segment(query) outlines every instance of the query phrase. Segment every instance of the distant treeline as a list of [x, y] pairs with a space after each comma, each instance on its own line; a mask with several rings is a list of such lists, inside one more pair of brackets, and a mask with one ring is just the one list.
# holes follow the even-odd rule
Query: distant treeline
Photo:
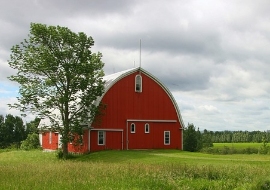
[[[209, 131], [205, 129], [204, 131], [201, 131], [192, 124], [188, 124], [188, 126], [184, 128], [183, 145], [184, 150], [194, 152], [204, 150], [211, 150], [210, 152], [212, 151], [213, 143], [262, 143], [262, 146], [259, 151], [258, 149], [254, 150], [252, 153], [256, 152], [263, 153], [263, 154], [270, 153], [270, 149], [268, 145], [267, 144], [270, 140], [270, 131], [250, 131], [252, 132], [246, 131]], [[247, 152], [251, 152], [250, 150], [245, 151]]]
[[261, 143], [263, 140], [264, 138], [268, 143], [270, 140], [270, 131], [246, 131], [209, 131], [205, 129], [202, 133], [203, 139], [207, 139], [213, 143], [235, 143], [248, 142]]
[[4, 117], [3, 115], [0, 115], [0, 149], [4, 148], [13, 147], [20, 148], [21, 142], [25, 140], [27, 138], [28, 134], [38, 133], [37, 128], [38, 125], [40, 121], [40, 119], [36, 118], [36, 119], [26, 124], [25, 125], [21, 117], [9, 114]]

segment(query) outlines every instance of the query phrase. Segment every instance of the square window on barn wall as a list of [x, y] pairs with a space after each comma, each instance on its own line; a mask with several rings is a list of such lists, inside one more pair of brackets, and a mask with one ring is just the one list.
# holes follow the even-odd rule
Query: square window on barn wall
[[170, 145], [170, 131], [164, 131], [164, 145]]
[[98, 131], [98, 145], [105, 145], [105, 131]]
[[133, 122], [130, 126], [130, 131], [131, 133], [135, 133], [136, 131], [136, 127], [134, 123]]
[[150, 133], [150, 127], [148, 123], [146, 123], [145, 126], [145, 133]]
[[142, 92], [142, 76], [140, 75], [136, 75], [135, 80], [135, 92]]

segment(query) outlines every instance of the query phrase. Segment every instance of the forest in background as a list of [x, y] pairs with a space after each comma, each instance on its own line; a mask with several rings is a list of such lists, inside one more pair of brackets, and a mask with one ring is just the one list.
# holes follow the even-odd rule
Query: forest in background
[[38, 137], [38, 130], [37, 128], [40, 121], [41, 120], [37, 118], [27, 123], [24, 123], [22, 118], [18, 116], [14, 116], [10, 114], [9, 114], [4, 117], [3, 115], [0, 115], [0, 149], [9, 148], [20, 148], [23, 141], [25, 141], [29, 135], [35, 134], [35, 139], [37, 135]]
[[[270, 147], [266, 144], [269, 142], [270, 138], [270, 130], [264, 131], [209, 131], [205, 129], [205, 130], [201, 131], [192, 124], [188, 124], [188, 126], [184, 128], [183, 144], [183, 148], [184, 150], [193, 152], [200, 151], [204, 151], [212, 153], [217, 150], [215, 150], [210, 147], [213, 147], [213, 143], [262, 143], [262, 146], [259, 151], [259, 149], [255, 149], [251, 151], [250, 150], [246, 150], [243, 152], [249, 152], [256, 153], [260, 152], [266, 153], [264, 154], [270, 153]], [[229, 151], [226, 150], [226, 152], [235, 152], [235, 150]], [[219, 150], [216, 151], [219, 152]]]
[[202, 133], [203, 138], [206, 139], [212, 139], [210, 140], [214, 143], [262, 143], [264, 138], [268, 143], [270, 139], [270, 132], [269, 130], [265, 131], [226, 131], [228, 130], [222, 131], [209, 131], [205, 129]]

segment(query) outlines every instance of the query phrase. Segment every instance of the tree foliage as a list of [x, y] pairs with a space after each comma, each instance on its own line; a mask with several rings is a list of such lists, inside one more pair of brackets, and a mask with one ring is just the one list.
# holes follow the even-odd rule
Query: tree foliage
[[212, 139], [210, 133], [207, 133], [209, 132], [205, 129], [202, 134], [202, 147], [205, 148], [209, 147], [213, 147], [213, 144]]
[[28, 134], [35, 133], [37, 134], [37, 127], [40, 119], [37, 118], [32, 121], [31, 121], [25, 125], [23, 122], [22, 118], [18, 116], [14, 116], [10, 114], [9, 114], [4, 117], [3, 115], [0, 115], [0, 148], [4, 148], [13, 147], [20, 148], [21, 142], [22, 141], [26, 139]]
[[38, 134], [34, 133], [30, 133], [24, 141], [22, 141], [21, 146], [20, 148], [24, 150], [27, 150], [36, 149], [40, 147], [39, 138]]
[[38, 134], [38, 127], [41, 119], [39, 118], [35, 118], [34, 120], [27, 123], [26, 124], [26, 133], [29, 134], [35, 133]]
[[18, 103], [10, 106], [18, 109], [23, 112], [29, 112], [37, 114], [39, 117], [49, 119], [51, 127], [59, 131], [62, 136], [63, 152], [66, 157], [68, 153], [67, 145], [70, 140], [70, 134], [81, 134], [83, 125], [91, 123], [100, 109], [99, 106], [94, 103], [98, 96], [101, 96], [104, 90], [104, 83], [102, 79], [104, 75], [103, 68], [104, 64], [101, 60], [102, 56], [101, 53], [92, 53], [91, 48], [94, 44], [94, 40], [83, 32], [75, 33], [66, 27], [54, 26], [48, 26], [31, 22], [29, 38], [25, 40], [18, 45], [13, 46], [11, 56], [9, 63], [10, 67], [17, 70], [17, 74], [10, 77], [10, 80], [18, 82], [20, 85]]
[[184, 147], [183, 147], [185, 151], [189, 151], [194, 152], [200, 150], [202, 147], [202, 137], [200, 132], [198, 128], [197, 132], [196, 129], [194, 125], [192, 124], [188, 124], [188, 125], [184, 130], [184, 134], [183, 143]]
[[207, 130], [204, 130], [203, 134], [198, 127], [196, 131], [196, 127], [192, 124], [188, 124], [188, 125], [184, 130], [184, 137], [183, 141], [184, 145], [184, 150], [193, 152], [198, 151], [199, 151], [203, 148], [210, 147], [214, 146], [211, 140], [211, 136], [208, 134]]
[[203, 134], [204, 135], [209, 137], [213, 143], [227, 143], [254, 142], [259, 143], [263, 142], [264, 137], [265, 139], [265, 140], [269, 142], [270, 140], [270, 131], [227, 131], [229, 130], [221, 131], [209, 131], [205, 130]]
[[268, 142], [265, 136], [263, 136], [262, 140], [262, 144], [260, 148], [259, 149], [259, 153], [262, 154], [268, 154], [269, 150]]
[[18, 116], [14, 116], [10, 114], [9, 114], [4, 118], [1, 114], [0, 119], [0, 148], [4, 148], [8, 147], [13, 144], [18, 148], [20, 147], [20, 145], [21, 141], [25, 139], [27, 135], [23, 122], [22, 118]]

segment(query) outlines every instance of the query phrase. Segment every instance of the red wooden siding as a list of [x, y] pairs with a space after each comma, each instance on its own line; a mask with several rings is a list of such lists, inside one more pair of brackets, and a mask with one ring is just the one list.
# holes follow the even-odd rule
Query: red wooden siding
[[[135, 133], [131, 133], [129, 128], [128, 137], [128, 148], [131, 149], [169, 149], [167, 148], [174, 149], [181, 149], [181, 143], [179, 134], [180, 131], [177, 123], [163, 123], [153, 122], [155, 123], [148, 122], [129, 122], [129, 127], [131, 123], [134, 123], [136, 125], [136, 129]], [[170, 131], [170, 145], [165, 145], [164, 142], [164, 131]], [[150, 131], [149, 133], [145, 133], [145, 123], [148, 123], [150, 127]]]
[[[130, 129], [129, 129], [131, 122], [128, 123], [128, 137], [129, 142], [128, 149], [165, 148], [174, 148], [181, 149], [182, 135], [181, 126], [178, 119], [177, 113], [172, 101], [166, 92], [158, 83], [148, 76], [142, 73], [142, 93], [135, 92], [135, 76], [140, 72], [136, 72], [125, 77], [114, 84], [103, 97], [102, 101], [106, 106], [105, 114], [102, 118], [102, 122], [100, 126], [93, 126], [96, 128], [112, 128], [112, 124], [114, 129], [123, 129], [124, 133], [123, 137], [124, 149], [128, 148], [126, 142], [127, 141], [126, 128], [128, 119], [147, 120], [174, 120], [177, 122], [171, 123], [160, 123], [140, 122], [136, 123], [136, 134], [130, 134]], [[171, 131], [171, 141], [170, 145], [164, 145], [164, 131], [166, 130]], [[145, 123], [150, 123], [150, 134], [144, 134], [144, 127]], [[100, 150], [100, 148], [93, 146], [90, 151]], [[97, 142], [97, 140], [91, 141], [91, 146]], [[114, 146], [114, 144], [109, 146]]]
[[105, 131], [105, 144], [103, 145], [98, 145], [98, 131], [94, 130], [92, 130], [91, 133], [91, 138], [90, 136], [91, 142], [91, 146], [90, 150], [92, 151], [109, 150], [113, 149], [114, 150], [122, 150], [122, 131]]
[[135, 84], [134, 80], [137, 73], [128, 76], [119, 81], [110, 88], [101, 101], [108, 106], [105, 111], [106, 115], [102, 121], [102, 126], [111, 126], [112, 124], [117, 128], [122, 128], [124, 123], [128, 119], [156, 119], [169, 120], [173, 119], [178, 120], [176, 112], [171, 100], [167, 94], [157, 83], [147, 76], [142, 74], [142, 79], [143, 83], [142, 87], [143, 89], [141, 93], [135, 92]]
[[84, 153], [88, 152], [88, 130], [84, 130], [83, 137], [83, 143], [79, 144], [74, 142], [73, 143], [69, 143], [68, 146], [69, 153], [70, 152]]
[[[46, 131], [42, 133], [42, 148], [48, 150], [56, 150], [58, 149], [59, 141], [59, 133], [56, 133], [52, 132], [52, 139], [50, 144], [50, 131]], [[83, 136], [83, 143], [75, 146], [75, 143], [70, 143], [68, 144], [68, 148], [69, 152], [73, 152], [84, 153], [88, 152], [88, 130], [85, 130]]]

